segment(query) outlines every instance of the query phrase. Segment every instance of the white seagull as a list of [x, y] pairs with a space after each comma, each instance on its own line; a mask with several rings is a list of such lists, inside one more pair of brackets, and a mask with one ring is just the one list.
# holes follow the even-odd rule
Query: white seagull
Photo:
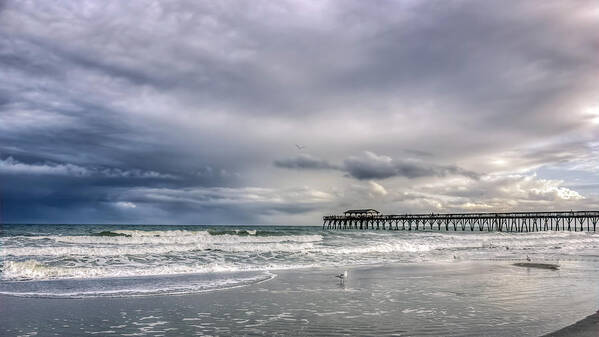
[[346, 270], [345, 269], [344, 273], [336, 275], [335, 277], [339, 278], [341, 283], [345, 283], [344, 282], [348, 277], [348, 271]]
[[527, 255], [526, 260], [529, 262], [532, 260], [529, 255]]

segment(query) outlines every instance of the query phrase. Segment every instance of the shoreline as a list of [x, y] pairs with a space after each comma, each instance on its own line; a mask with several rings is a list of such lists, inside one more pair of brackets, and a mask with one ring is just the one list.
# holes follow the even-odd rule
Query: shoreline
[[543, 337], [566, 337], [570, 336], [579, 337], [594, 337], [599, 336], [599, 309], [598, 311], [575, 323], [553, 332], [542, 336]]
[[[122, 297], [60, 298], [40, 298], [0, 296], [0, 335], [24, 335], [29, 333], [73, 335], [77, 333], [111, 335], [155, 333], [167, 334], [173, 331], [183, 335], [201, 334], [208, 335], [278, 334], [295, 335], [423, 335], [446, 336], [479, 335], [496, 336], [514, 335], [549, 336], [594, 336], [593, 324], [572, 323], [579, 319], [576, 312], [560, 310], [575, 302], [585, 315], [596, 310], [595, 299], [591, 302], [588, 294], [575, 291], [571, 294], [558, 293], [550, 289], [527, 286], [550, 276], [555, 290], [570, 286], [552, 270], [518, 268], [507, 263], [469, 262], [433, 264], [380, 264], [365, 266], [322, 267], [299, 270], [280, 270], [272, 280], [240, 287], [183, 295], [165, 295]], [[498, 317], [502, 309], [497, 303], [516, 305], [511, 312]], [[344, 283], [333, 277], [345, 269], [349, 270], [349, 277]], [[529, 313], [536, 313], [530, 317], [521, 318]], [[521, 301], [521, 295], [526, 295], [527, 300]], [[506, 284], [521, 286], [516, 289]]]

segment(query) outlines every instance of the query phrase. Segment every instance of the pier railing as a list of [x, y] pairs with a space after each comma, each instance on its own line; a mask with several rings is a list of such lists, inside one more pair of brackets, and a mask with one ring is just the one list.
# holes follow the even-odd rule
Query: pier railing
[[454, 230], [518, 232], [528, 232], [554, 230], [559, 231], [595, 231], [599, 220], [599, 211], [552, 211], [548, 212], [515, 212], [493, 213], [444, 213], [387, 215], [379, 214], [352, 214], [323, 216], [323, 229], [392, 230]]

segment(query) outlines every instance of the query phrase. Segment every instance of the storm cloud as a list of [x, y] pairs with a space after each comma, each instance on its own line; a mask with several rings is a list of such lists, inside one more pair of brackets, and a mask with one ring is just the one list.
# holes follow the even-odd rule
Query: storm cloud
[[168, 2], [57, 1], [8, 1], [0, 7], [0, 217], [3, 222], [273, 223], [314, 224], [324, 214], [352, 207], [375, 207], [387, 212], [493, 209], [599, 208], [599, 161], [599, 58], [599, 5], [594, 1], [559, 2], [545, 1], [387, 1], [374, 4], [361, 1], [251, 1], [211, 3], [181, 0]]
[[387, 156], [378, 155], [371, 152], [365, 152], [365, 155], [361, 157], [350, 157], [344, 161], [344, 170], [353, 177], [360, 180], [383, 179], [394, 177], [403, 177], [411, 179], [425, 177], [444, 177], [448, 175], [462, 175], [473, 179], [477, 179], [479, 175], [477, 173], [465, 170], [456, 166], [447, 165], [447, 166], [432, 164], [414, 160], [394, 160]]
[[352, 156], [344, 160], [342, 165], [334, 165], [325, 160], [316, 158], [309, 155], [304, 155], [288, 159], [274, 161], [274, 166], [282, 168], [305, 170], [336, 170], [346, 172], [348, 176], [361, 180], [385, 179], [395, 177], [402, 177], [412, 179], [426, 177], [444, 177], [448, 175], [460, 175], [474, 179], [479, 179], [479, 174], [451, 165], [439, 165], [423, 162], [419, 160], [395, 160], [390, 157], [382, 155], [378, 155], [366, 150], [362, 156]]
[[333, 169], [333, 170], [341, 168], [332, 164], [325, 160], [319, 159], [306, 154], [292, 158], [279, 160], [275, 160], [274, 164], [276, 167], [292, 169]]

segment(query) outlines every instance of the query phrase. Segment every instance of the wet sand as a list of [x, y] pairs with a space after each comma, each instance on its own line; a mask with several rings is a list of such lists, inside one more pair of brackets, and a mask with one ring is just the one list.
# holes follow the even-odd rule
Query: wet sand
[[[559, 271], [516, 267], [507, 262], [457, 262], [441, 264], [402, 264], [349, 267], [349, 279], [341, 284], [334, 276], [345, 268], [278, 271], [275, 279], [245, 287], [185, 295], [73, 299], [0, 297], [0, 336], [32, 335], [49, 336], [100, 335], [105, 336], [232, 335], [327, 336], [368, 335], [389, 336], [541, 336], [576, 322], [580, 317], [595, 311], [599, 290], [588, 290], [588, 284], [599, 282], [599, 275], [587, 272], [593, 268], [564, 264]], [[586, 326], [569, 331], [591, 331]]]
[[546, 335], [543, 337], [595, 337], [599, 336], [599, 311], [579, 321], [574, 324], [564, 328], [552, 333]]

